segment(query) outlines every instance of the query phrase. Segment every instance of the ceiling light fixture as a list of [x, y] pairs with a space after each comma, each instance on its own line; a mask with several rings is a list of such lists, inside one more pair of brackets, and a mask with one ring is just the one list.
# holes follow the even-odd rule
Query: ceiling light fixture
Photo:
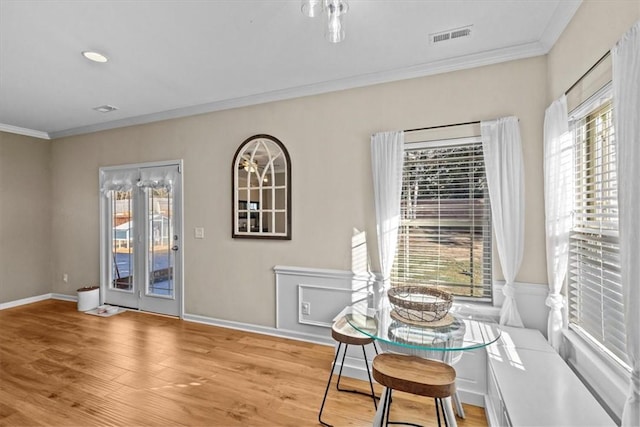
[[244, 159], [242, 163], [243, 169], [248, 172], [251, 173], [257, 173], [258, 169], [258, 164], [254, 161], [250, 161], [246, 159]]
[[313, 18], [319, 16], [323, 9], [324, 0], [302, 0], [301, 10], [303, 14], [308, 17]]
[[102, 63], [106, 63], [109, 59], [104, 55], [100, 53], [92, 51], [83, 51], [82, 54], [85, 58], [94, 62]]
[[320, 15], [324, 10], [327, 20], [325, 34], [325, 38], [332, 43], [338, 43], [344, 40], [345, 36], [344, 23], [343, 19], [348, 10], [348, 3], [344, 0], [302, 0], [301, 11], [305, 16], [313, 18]]
[[106, 113], [118, 110], [118, 108], [112, 105], [101, 105], [103, 106], [94, 107], [93, 110], [103, 113]]

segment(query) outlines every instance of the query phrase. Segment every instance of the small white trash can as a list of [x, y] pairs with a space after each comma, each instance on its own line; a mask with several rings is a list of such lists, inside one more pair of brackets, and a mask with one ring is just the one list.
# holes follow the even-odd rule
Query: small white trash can
[[82, 312], [94, 309], [99, 306], [99, 286], [90, 286], [77, 289], [77, 309]]

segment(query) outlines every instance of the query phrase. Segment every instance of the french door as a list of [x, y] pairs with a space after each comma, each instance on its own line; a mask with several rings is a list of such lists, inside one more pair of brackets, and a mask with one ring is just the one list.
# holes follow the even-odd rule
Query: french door
[[182, 186], [180, 162], [100, 168], [101, 208], [101, 287], [103, 303], [116, 305], [180, 317], [182, 300], [182, 263], [181, 248], [182, 214]]

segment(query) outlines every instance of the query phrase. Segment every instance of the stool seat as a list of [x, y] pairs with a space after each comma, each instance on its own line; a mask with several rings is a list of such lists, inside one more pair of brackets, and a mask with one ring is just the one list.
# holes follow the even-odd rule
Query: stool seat
[[[381, 419], [386, 419], [385, 425], [390, 424], [389, 419], [391, 396], [392, 391], [396, 390], [422, 396], [434, 398], [438, 426], [441, 427], [440, 416], [440, 408], [445, 416], [445, 427], [447, 424], [447, 413], [450, 417], [453, 412], [445, 409], [443, 400], [452, 396], [455, 392], [455, 385], [456, 373], [454, 368], [443, 362], [406, 355], [385, 353], [375, 357], [372, 366], [374, 379], [385, 387], [381, 404], [382, 410]], [[399, 423], [414, 426], [417, 424], [407, 423]]]
[[[324, 407], [334, 371], [337, 365], [337, 361], [342, 347], [344, 344], [344, 350], [342, 354], [342, 361], [338, 375], [338, 380], [335, 388], [339, 391], [343, 391], [352, 393], [363, 394], [372, 398], [375, 408], [377, 409], [376, 397], [374, 391], [373, 383], [368, 364], [366, 351], [364, 346], [372, 343], [376, 354], [378, 354], [373, 338], [366, 335], [352, 327], [344, 316], [332, 323], [332, 337], [338, 344], [331, 370], [320, 409], [318, 417], [319, 422], [324, 426], [333, 427], [322, 420], [322, 415]], [[340, 388], [340, 381], [347, 351], [349, 345], [356, 345], [361, 346], [365, 365], [369, 380], [370, 390], [370, 394], [357, 390], [348, 390]]]
[[443, 398], [451, 396], [455, 393], [455, 385], [456, 373], [454, 368], [443, 362], [406, 355], [384, 353], [375, 357], [373, 363], [373, 377], [380, 384], [388, 388], [413, 394], [435, 398]]
[[342, 317], [333, 323], [332, 328], [332, 337], [335, 341], [352, 345], [366, 345], [372, 343], [374, 339], [357, 330], [347, 322], [346, 317]]

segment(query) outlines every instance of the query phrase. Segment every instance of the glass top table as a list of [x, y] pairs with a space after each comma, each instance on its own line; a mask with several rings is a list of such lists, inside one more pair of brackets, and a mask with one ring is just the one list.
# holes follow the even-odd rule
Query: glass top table
[[343, 313], [350, 325], [360, 332], [373, 338], [380, 344], [399, 347], [391, 350], [445, 360], [451, 363], [452, 354], [447, 355], [442, 353], [454, 353], [482, 348], [498, 340], [500, 336], [500, 329], [494, 320], [489, 316], [478, 314], [463, 314], [461, 306], [453, 306], [442, 321], [430, 322], [410, 322], [396, 315], [387, 298], [383, 298], [378, 308], [374, 308], [365, 300], [352, 304]]
[[[336, 318], [344, 316], [349, 324], [358, 331], [375, 339], [382, 350], [407, 354], [425, 358], [440, 360], [453, 365], [462, 357], [463, 352], [485, 347], [497, 341], [500, 337], [500, 329], [496, 322], [489, 316], [476, 313], [470, 314], [459, 305], [454, 305], [440, 322], [414, 322], [408, 321], [395, 313], [386, 295], [376, 307], [366, 298], [347, 307]], [[445, 417], [450, 427], [457, 427], [456, 417], [453, 412], [451, 398], [447, 397], [444, 402]], [[458, 414], [464, 419], [464, 413], [461, 402], [455, 393], [454, 398]], [[373, 426], [383, 425], [380, 405], [373, 422]]]

